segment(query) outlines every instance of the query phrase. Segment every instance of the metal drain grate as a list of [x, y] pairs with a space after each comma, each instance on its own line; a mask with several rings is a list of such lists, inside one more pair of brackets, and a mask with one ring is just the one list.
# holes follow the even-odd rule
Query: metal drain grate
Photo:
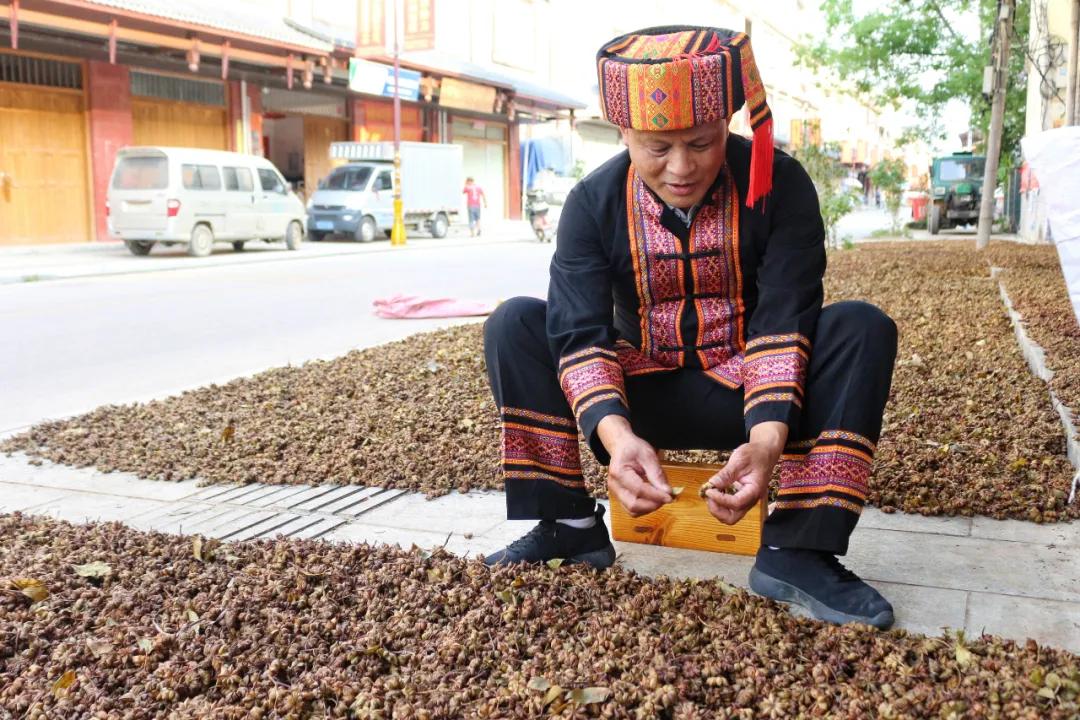
[[282, 536], [300, 539], [317, 538], [352, 520], [405, 494], [404, 490], [348, 485], [301, 486], [252, 484], [210, 487], [163, 511], [159, 509], [134, 519], [136, 525], [170, 533], [199, 534], [224, 540], [235, 541]]

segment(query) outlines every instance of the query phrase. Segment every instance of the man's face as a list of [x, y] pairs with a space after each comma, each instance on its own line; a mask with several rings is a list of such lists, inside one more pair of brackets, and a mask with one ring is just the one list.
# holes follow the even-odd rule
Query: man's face
[[727, 120], [720, 120], [715, 122], [677, 131], [644, 131], [622, 128], [622, 136], [629, 150], [632, 163], [644, 182], [669, 205], [683, 209], [688, 209], [702, 200], [724, 164], [728, 131]]

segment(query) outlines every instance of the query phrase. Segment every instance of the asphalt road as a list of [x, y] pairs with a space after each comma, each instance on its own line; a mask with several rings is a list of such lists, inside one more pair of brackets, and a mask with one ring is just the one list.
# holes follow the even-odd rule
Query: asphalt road
[[0, 434], [46, 420], [85, 412], [104, 404], [142, 401], [288, 364], [335, 357], [351, 349], [377, 345], [461, 320], [384, 320], [373, 315], [372, 300], [397, 293], [494, 301], [517, 295], [546, 293], [547, 269], [553, 245], [511, 241], [480, 245], [418, 245], [392, 251], [315, 258], [298, 255], [295, 261], [239, 264], [170, 271], [0, 285]]

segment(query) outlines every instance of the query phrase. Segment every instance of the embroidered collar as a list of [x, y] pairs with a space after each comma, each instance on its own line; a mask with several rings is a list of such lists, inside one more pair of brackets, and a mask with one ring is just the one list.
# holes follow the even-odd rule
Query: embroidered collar
[[688, 228], [692, 225], [694, 219], [703, 206], [716, 201], [716, 194], [727, 172], [727, 163], [725, 162], [703, 198], [700, 202], [686, 210], [667, 204], [647, 183], [641, 182], [647, 191], [658, 200], [661, 207], [668, 211]]

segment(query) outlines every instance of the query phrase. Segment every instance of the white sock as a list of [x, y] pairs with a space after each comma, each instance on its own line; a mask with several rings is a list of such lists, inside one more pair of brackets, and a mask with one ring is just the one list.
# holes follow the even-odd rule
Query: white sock
[[596, 523], [595, 515], [588, 516], [590, 517], [575, 519], [558, 519], [557, 522], [576, 529], [586, 529], [594, 527]]

